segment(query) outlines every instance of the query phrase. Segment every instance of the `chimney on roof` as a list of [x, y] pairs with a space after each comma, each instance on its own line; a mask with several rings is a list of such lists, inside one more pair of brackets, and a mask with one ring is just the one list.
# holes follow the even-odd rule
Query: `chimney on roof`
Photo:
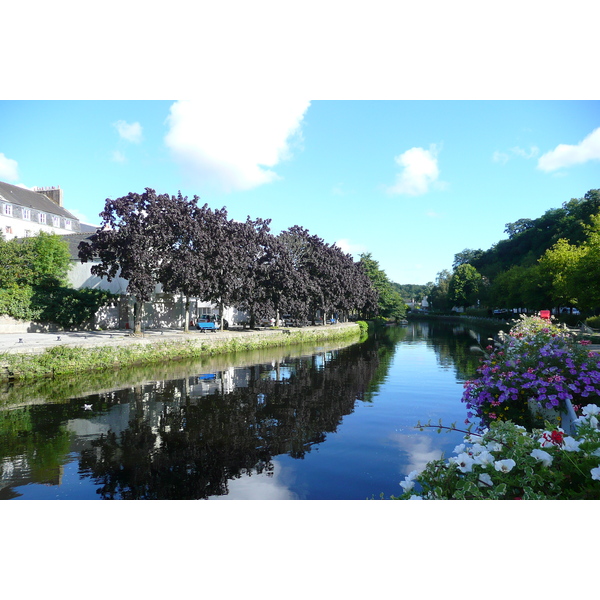
[[59, 186], [53, 186], [51, 187], [34, 187], [33, 190], [38, 193], [42, 194], [49, 198], [54, 203], [61, 207], [63, 206], [63, 192]]

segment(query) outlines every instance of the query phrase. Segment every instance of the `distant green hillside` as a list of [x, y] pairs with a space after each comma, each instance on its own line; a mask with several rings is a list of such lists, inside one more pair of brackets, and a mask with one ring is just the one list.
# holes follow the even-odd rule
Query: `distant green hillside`
[[421, 301], [429, 292], [431, 288], [431, 284], [420, 285], [418, 284], [400, 284], [392, 282], [393, 289], [397, 291], [405, 302], [411, 302], [412, 300]]
[[586, 226], [590, 226], [592, 217], [600, 211], [600, 189], [595, 189], [587, 192], [583, 198], [573, 199], [563, 204], [561, 208], [548, 210], [538, 219], [520, 219], [513, 223], [507, 223], [505, 231], [509, 238], [501, 240], [485, 251], [466, 249], [455, 255], [454, 269], [461, 264], [470, 264], [483, 276], [493, 282], [494, 278], [514, 266], [529, 267], [536, 264], [543, 254], [562, 237], [572, 244], [580, 244], [585, 238]]

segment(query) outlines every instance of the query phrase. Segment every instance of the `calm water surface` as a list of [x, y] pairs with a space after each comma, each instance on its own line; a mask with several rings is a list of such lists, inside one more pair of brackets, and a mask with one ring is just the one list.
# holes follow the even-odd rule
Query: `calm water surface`
[[[361, 499], [402, 493], [399, 483], [407, 473], [444, 453], [450, 454], [463, 435], [415, 429], [416, 422], [463, 423], [467, 412], [460, 400], [465, 379], [473, 375], [480, 356], [470, 350], [474, 338], [464, 326], [438, 322], [413, 322], [407, 326], [388, 328], [385, 332], [353, 346], [281, 349], [183, 364], [163, 365], [160, 369], [123, 371], [66, 382], [43, 382], [26, 388], [7, 386], [0, 395], [0, 499]], [[489, 333], [478, 334], [484, 342]]]

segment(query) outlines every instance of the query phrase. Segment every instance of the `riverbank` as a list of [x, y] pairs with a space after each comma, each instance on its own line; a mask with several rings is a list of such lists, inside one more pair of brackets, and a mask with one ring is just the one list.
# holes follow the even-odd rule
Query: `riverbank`
[[116, 369], [127, 366], [201, 357], [262, 348], [321, 342], [320, 341], [360, 337], [360, 327], [355, 323], [344, 323], [333, 325], [297, 328], [250, 330], [230, 330], [208, 333], [197, 331], [184, 332], [172, 329], [148, 330], [141, 336], [133, 336], [129, 330], [116, 330], [97, 332], [80, 332], [0, 334], [0, 381], [21, 380], [104, 369]]
[[408, 320], [436, 320], [452, 322], [458, 322], [466, 324], [472, 323], [481, 326], [486, 326], [498, 330], [503, 330], [507, 331], [511, 328], [512, 319], [511, 321], [489, 317], [480, 317], [462, 314], [446, 315], [448, 314], [416, 313], [410, 313], [406, 316]]

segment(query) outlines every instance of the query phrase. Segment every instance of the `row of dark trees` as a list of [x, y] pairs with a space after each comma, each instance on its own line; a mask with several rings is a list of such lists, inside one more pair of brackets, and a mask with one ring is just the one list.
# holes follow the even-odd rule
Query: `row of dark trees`
[[439, 273], [435, 282], [431, 284], [430, 299], [434, 308], [445, 309], [454, 306], [471, 306], [478, 303], [482, 306], [497, 308], [525, 308], [536, 310], [552, 307], [576, 307], [588, 313], [594, 313], [600, 306], [600, 189], [587, 191], [583, 198], [573, 198], [557, 209], [550, 209], [537, 219], [522, 219], [505, 225], [505, 233], [509, 236], [485, 250], [466, 249], [456, 254], [452, 271], [444, 270]]
[[[136, 299], [134, 332], [141, 332], [143, 303], [150, 301], [157, 285], [161, 285], [164, 292], [181, 294], [188, 299], [199, 298], [220, 305], [222, 319], [224, 306], [235, 306], [249, 314], [251, 327], [255, 326], [256, 320], [288, 314], [300, 320], [314, 320], [317, 311], [321, 311], [325, 322], [326, 315], [356, 313], [365, 318], [378, 312], [378, 296], [362, 264], [336, 246], [328, 244], [302, 227], [294, 226], [276, 236], [269, 231], [270, 220], [258, 219], [241, 222], [228, 218], [226, 209], [214, 210], [205, 205], [199, 206], [197, 195], [190, 200], [180, 195], [158, 194], [148, 187], [143, 194], [132, 193], [117, 199], [107, 199], [98, 231], [78, 246], [81, 262], [95, 261], [90, 272], [110, 280], [117, 276], [128, 280], [127, 292]], [[186, 328], [190, 320], [186, 310]]]

